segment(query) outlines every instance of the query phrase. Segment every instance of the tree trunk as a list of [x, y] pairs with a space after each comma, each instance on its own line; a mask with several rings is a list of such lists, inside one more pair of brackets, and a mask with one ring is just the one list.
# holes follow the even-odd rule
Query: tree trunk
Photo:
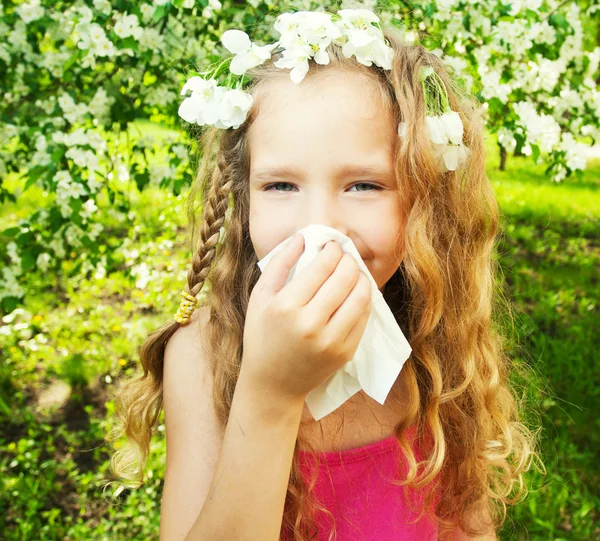
[[504, 147], [499, 144], [498, 144], [500, 151], [500, 165], [499, 169], [504, 172], [506, 165], [507, 153], [505, 147]]

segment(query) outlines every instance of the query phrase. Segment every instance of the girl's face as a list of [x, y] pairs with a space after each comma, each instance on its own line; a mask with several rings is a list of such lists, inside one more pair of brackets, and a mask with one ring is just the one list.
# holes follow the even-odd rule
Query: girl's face
[[381, 291], [401, 262], [404, 215], [394, 173], [393, 157], [396, 128], [389, 112], [381, 104], [372, 82], [357, 74], [332, 69], [309, 79], [309, 75], [297, 86], [287, 75], [269, 84], [269, 97], [264, 99], [260, 112], [249, 130], [250, 158], [250, 235], [257, 258], [261, 259], [280, 243], [300, 229], [311, 224], [322, 224], [335, 228], [351, 239]]

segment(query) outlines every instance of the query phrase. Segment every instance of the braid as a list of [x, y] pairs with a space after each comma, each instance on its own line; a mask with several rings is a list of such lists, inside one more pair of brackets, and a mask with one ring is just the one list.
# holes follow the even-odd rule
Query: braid
[[192, 258], [192, 264], [188, 272], [188, 285], [190, 294], [196, 296], [202, 288], [210, 271], [211, 264], [214, 259], [216, 251], [215, 247], [219, 240], [221, 227], [223, 226], [228, 205], [229, 194], [233, 184], [233, 178], [228, 174], [227, 165], [223, 152], [219, 151], [217, 157], [217, 167], [214, 171], [208, 194], [203, 210], [203, 218], [200, 225], [200, 235], [197, 248]]

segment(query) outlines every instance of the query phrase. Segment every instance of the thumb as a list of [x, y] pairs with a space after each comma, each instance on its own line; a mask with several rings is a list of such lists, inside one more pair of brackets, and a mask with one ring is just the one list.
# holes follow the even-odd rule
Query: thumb
[[289, 276], [291, 270], [297, 262], [304, 250], [304, 239], [303, 235], [296, 232], [286, 245], [274, 255], [265, 268], [261, 279], [263, 282], [261, 289], [271, 294], [276, 294], [283, 288]]

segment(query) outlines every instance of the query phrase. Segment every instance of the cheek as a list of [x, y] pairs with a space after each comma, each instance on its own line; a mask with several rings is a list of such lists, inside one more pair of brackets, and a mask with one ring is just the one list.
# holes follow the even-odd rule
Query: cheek
[[281, 219], [270, 210], [262, 207], [258, 204], [253, 206], [251, 205], [249, 217], [249, 231], [254, 250], [258, 260], [260, 260], [264, 257], [274, 248], [287, 237], [285, 233], [287, 229]]

